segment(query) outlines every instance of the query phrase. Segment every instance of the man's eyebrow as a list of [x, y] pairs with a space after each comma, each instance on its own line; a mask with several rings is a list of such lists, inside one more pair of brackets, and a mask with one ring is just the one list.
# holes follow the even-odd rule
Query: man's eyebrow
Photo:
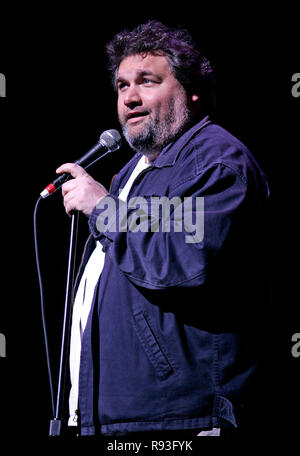
[[120, 82], [126, 82], [126, 79], [120, 76], [119, 75], [116, 79], [116, 83], [118, 84]]
[[136, 74], [140, 77], [143, 76], [154, 76], [158, 78], [159, 79], [161, 79], [161, 77], [157, 74], [149, 70], [142, 70], [144, 71], [140, 71]]
[[[153, 76], [157, 78], [158, 80], [162, 80], [162, 78], [157, 74], [149, 70], [140, 70], [142, 71], [137, 71], [136, 76], [136, 78], [138, 78], [146, 76]], [[116, 82], [117, 84], [121, 82], [125, 82], [127, 81], [126, 77], [123, 77], [122, 75], [117, 77]]]

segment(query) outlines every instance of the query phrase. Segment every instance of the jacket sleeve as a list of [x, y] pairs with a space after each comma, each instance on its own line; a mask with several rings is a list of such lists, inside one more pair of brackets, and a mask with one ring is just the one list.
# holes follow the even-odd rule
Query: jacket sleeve
[[244, 203], [247, 191], [247, 185], [229, 166], [217, 163], [173, 188], [168, 198], [154, 196], [132, 198], [126, 203], [122, 203], [117, 197], [110, 194], [97, 205], [89, 219], [90, 230], [94, 237], [102, 243], [104, 251], [108, 254], [115, 265], [135, 284], [150, 289], [161, 289], [169, 287], [190, 287], [203, 285], [206, 281], [209, 264], [221, 249], [231, 232], [233, 225], [237, 223], [242, 216]]

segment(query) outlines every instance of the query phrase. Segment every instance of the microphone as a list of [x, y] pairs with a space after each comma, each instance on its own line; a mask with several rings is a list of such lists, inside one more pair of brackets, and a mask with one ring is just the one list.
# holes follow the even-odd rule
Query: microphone
[[[119, 149], [121, 145], [122, 140], [120, 134], [117, 130], [111, 129], [103, 132], [100, 136], [98, 143], [90, 149], [87, 153], [73, 163], [80, 165], [85, 168], [85, 169], [101, 158], [108, 153], [113, 152]], [[40, 194], [42, 198], [46, 198], [60, 188], [64, 182], [70, 179], [70, 174], [66, 173], [63, 173], [45, 188]]]

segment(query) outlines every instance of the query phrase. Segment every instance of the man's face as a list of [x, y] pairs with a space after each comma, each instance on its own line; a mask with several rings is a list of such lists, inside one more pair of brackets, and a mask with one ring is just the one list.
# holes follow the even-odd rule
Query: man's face
[[181, 85], [174, 76], [170, 68], [166, 56], [148, 54], [144, 56], [136, 54], [127, 57], [122, 60], [119, 67], [117, 76], [118, 98], [118, 115], [125, 137], [132, 148], [144, 154], [151, 160], [170, 142], [181, 132], [191, 117], [189, 106], [189, 98]]

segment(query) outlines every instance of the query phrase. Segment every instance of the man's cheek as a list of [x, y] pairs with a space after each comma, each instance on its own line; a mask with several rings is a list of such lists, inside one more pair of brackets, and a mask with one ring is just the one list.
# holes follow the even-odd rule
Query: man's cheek
[[117, 106], [117, 112], [119, 121], [123, 126], [124, 122], [124, 116], [125, 118], [123, 111], [122, 113], [121, 105], [120, 101], [118, 101]]
[[122, 115], [122, 113], [118, 111], [118, 118], [121, 125], [122, 126], [126, 125], [125, 124], [125, 117], [126, 116]]

